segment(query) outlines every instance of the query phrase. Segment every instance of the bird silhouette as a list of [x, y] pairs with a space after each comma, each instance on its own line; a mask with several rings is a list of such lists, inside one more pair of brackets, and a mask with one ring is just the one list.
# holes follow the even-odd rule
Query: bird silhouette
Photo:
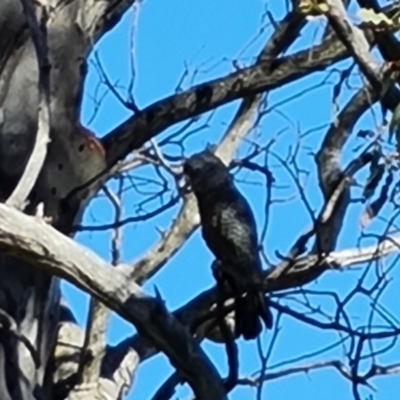
[[261, 289], [263, 279], [261, 258], [258, 249], [258, 239], [256, 222], [252, 211], [248, 202], [235, 186], [232, 177], [224, 163], [209, 150], [205, 150], [200, 153], [193, 155], [184, 162], [183, 171], [189, 182], [197, 200], [200, 215], [202, 235], [205, 242], [217, 260], [217, 273], [220, 279], [229, 285], [235, 296], [235, 332], [237, 337], [242, 335], [245, 340], [253, 339], [261, 333], [262, 329], [261, 319], [269, 330], [272, 326], [273, 318], [268, 305], [268, 299]]

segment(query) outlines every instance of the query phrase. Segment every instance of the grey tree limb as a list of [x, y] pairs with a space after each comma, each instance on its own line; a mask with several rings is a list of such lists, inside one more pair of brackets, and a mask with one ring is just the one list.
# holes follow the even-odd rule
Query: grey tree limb
[[328, 10], [326, 14], [329, 22], [338, 37], [350, 52], [362, 72], [387, 108], [393, 111], [399, 102], [399, 93], [394, 86], [392, 80], [383, 67], [379, 65], [370, 52], [370, 47], [365, 33], [358, 27], [353, 24], [349, 17], [343, 4], [340, 0], [327, 0]]
[[270, 71], [269, 61], [258, 62], [253, 66], [235, 72], [225, 77], [197, 85], [181, 93], [172, 95], [155, 103], [144, 109], [141, 113], [130, 118], [104, 137], [102, 141], [107, 153], [107, 165], [111, 168], [118, 160], [122, 159], [133, 150], [139, 148], [147, 141], [161, 132], [169, 126], [223, 105], [240, 98], [274, 89], [314, 72], [323, 70], [329, 65], [349, 57], [349, 53], [340, 41], [334, 38], [293, 55], [283, 57], [275, 62], [273, 71]]
[[[265, 281], [264, 288], [266, 292], [275, 292], [289, 289], [303, 285], [313, 280], [313, 271], [317, 271], [322, 273], [348, 269], [361, 264], [367, 265], [373, 261], [390, 255], [400, 250], [400, 237], [395, 235], [390, 237], [384, 238], [376, 244], [362, 248], [348, 249], [329, 253], [322, 261], [316, 254], [307, 255], [298, 258], [288, 271], [284, 262], [265, 272]], [[216, 299], [214, 288], [206, 290], [179, 309], [173, 313], [184, 325], [191, 326], [199, 316], [203, 315], [209, 311]], [[122, 352], [132, 348], [136, 350], [140, 356], [141, 362], [155, 355], [157, 351], [145, 338], [139, 335], [135, 335], [125, 340], [115, 347], [108, 349], [112, 358], [112, 353]]]
[[[96, 384], [103, 381], [101, 370], [102, 363], [105, 353], [107, 324], [110, 313], [109, 309], [97, 299], [91, 298], [90, 301], [86, 329], [85, 338], [80, 357], [77, 375], [77, 383], [71, 391], [66, 400], [74, 399], [78, 392], [87, 394], [85, 388], [93, 386], [90, 396], [95, 398], [101, 396], [100, 392], [96, 395], [95, 390], [101, 390], [103, 385]], [[121, 216], [121, 209], [118, 198], [104, 185], [103, 190], [107, 195], [115, 208], [115, 221], [118, 222]], [[112, 266], [118, 265], [118, 255], [112, 253]], [[114, 398], [119, 397], [119, 390], [114, 393]], [[115, 235], [119, 233], [117, 227], [113, 234]], [[113, 385], [113, 390], [118, 389]], [[131, 371], [132, 376], [135, 371]]]
[[127, 276], [122, 269], [112, 268], [90, 251], [82, 248], [73, 241], [46, 224], [33, 217], [27, 216], [0, 203], [0, 249], [5, 253], [30, 262], [32, 266], [47, 273], [67, 280], [99, 300], [126, 320], [134, 324], [137, 330], [168, 356], [172, 364], [190, 385], [198, 398], [221, 400], [226, 398], [224, 389], [218, 373], [213, 365], [197, 343], [167, 311], [162, 302], [144, 294], [138, 285]]
[[[52, 67], [50, 71], [51, 142], [48, 147], [46, 159], [37, 181], [29, 197], [28, 213], [35, 213], [38, 203], [44, 204], [44, 214], [52, 219], [52, 223], [65, 232], [80, 216], [84, 206], [97, 189], [95, 185], [86, 189], [73, 203], [69, 203], [67, 208], [60, 208], [60, 200], [75, 186], [87, 181], [100, 170], [104, 169], [101, 145], [96, 143], [93, 137], [80, 126], [76, 118], [76, 101], [80, 87], [82, 74], [80, 66], [92, 44], [80, 33], [75, 24], [76, 14], [80, 2], [59, 1], [54, 8], [46, 8], [50, 13], [47, 25], [48, 56]], [[2, 332], [0, 339], [0, 353], [5, 357], [1, 362], [4, 367], [0, 369], [0, 398], [31, 400], [34, 391], [42, 390], [46, 395], [51, 389], [46, 376], [50, 354], [53, 349], [58, 321], [59, 289], [59, 280], [31, 268], [28, 263], [0, 253], [0, 307], [15, 320], [20, 334], [27, 338], [32, 344], [40, 358], [40, 368], [36, 366], [25, 346], [8, 332]], [[0, 1], [0, 198], [4, 202], [16, 187], [25, 169], [35, 143], [35, 136], [38, 129], [38, 105], [40, 94], [38, 88], [39, 71], [35, 47], [31, 37], [21, 3], [14, 0]]]
[[[190, 236], [198, 226], [199, 222], [199, 218], [196, 204], [193, 195], [189, 195], [184, 198], [184, 203], [175, 220], [172, 225], [164, 235], [162, 240], [151, 249], [134, 264], [132, 268], [132, 278], [141, 283], [153, 276], [165, 263], [181, 246]], [[227, 164], [229, 164], [236, 150], [244, 137], [249, 131], [261, 97], [261, 95], [252, 95], [244, 98], [233, 119], [216, 150], [216, 154]], [[269, 40], [258, 56], [258, 61], [264, 60], [270, 67], [277, 55], [287, 49], [293, 42], [304, 25], [304, 19], [296, 13], [289, 13], [274, 32]]]

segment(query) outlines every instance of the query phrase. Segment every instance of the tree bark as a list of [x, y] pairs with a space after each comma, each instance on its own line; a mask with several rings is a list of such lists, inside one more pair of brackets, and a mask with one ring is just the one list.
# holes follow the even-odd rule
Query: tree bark
[[[131, 117], [100, 141], [78, 123], [86, 67], [85, 60], [97, 40], [115, 25], [134, 0], [63, 0], [56, 2], [40, 0], [33, 3], [37, 16], [47, 14], [46, 33], [50, 68], [50, 142], [43, 167], [31, 193], [25, 212], [32, 215], [42, 208], [54, 227], [66, 235], [72, 235], [72, 227], [78, 223], [85, 206], [110, 174], [110, 169], [133, 150], [172, 125], [237, 99], [256, 95], [283, 85], [349, 57], [352, 52], [333, 35], [317, 46], [273, 61], [261, 58], [252, 66], [161, 100]], [[0, 400], [64, 399], [75, 384], [73, 380], [84, 337], [66, 308], [60, 302], [59, 280], [45, 270], [33, 267], [34, 261], [0, 253], [0, 371]], [[5, 203], [20, 180], [34, 147], [38, 129], [39, 78], [38, 59], [21, 3], [16, 0], [0, 0], [0, 201]], [[114, 399], [121, 398], [124, 388], [130, 385], [133, 371], [140, 360], [159, 350], [145, 335], [128, 340], [105, 354], [100, 385], [107, 379], [114, 387], [100, 398]], [[345, 140], [342, 130], [350, 129], [369, 104], [361, 95], [343, 113], [355, 108], [354, 117], [329, 131], [323, 148], [318, 155], [320, 182], [327, 202], [341, 169], [336, 164]], [[158, 254], [158, 258], [152, 258], [152, 263], [145, 257], [137, 263], [141, 267], [135, 279], [143, 281], [156, 271], [155, 262], [160, 268], [168, 257], [179, 247], [196, 227], [194, 203], [189, 203], [171, 230], [169, 248], [163, 242], [151, 255]], [[177, 317], [189, 325], [214, 302], [214, 295], [210, 290], [176, 313]], [[311, 280], [315, 271], [320, 275], [327, 265], [310, 260], [302, 275], [299, 271], [287, 285], [300, 284]], [[326, 252], [333, 250], [339, 231], [338, 225], [333, 223], [326, 230]], [[400, 93], [392, 88], [382, 101], [392, 110], [399, 102]], [[57, 336], [77, 346], [66, 349], [61, 344], [55, 349], [57, 366], [50, 358], [55, 348]], [[342, 201], [333, 222], [342, 220], [348, 201]], [[95, 398], [84, 389], [73, 398]], [[190, 219], [185, 231], [177, 222]], [[282, 278], [272, 289], [286, 287]]]
[[[34, 214], [39, 203], [43, 203], [45, 215], [52, 219], [52, 224], [67, 235], [72, 225], [78, 221], [85, 205], [99, 187], [99, 182], [86, 188], [67, 202], [63, 201], [74, 188], [84, 185], [105, 167], [105, 156], [103, 148], [93, 135], [78, 124], [85, 67], [85, 59], [97, 38], [113, 26], [133, 1], [75, 1], [58, 1], [55, 6], [49, 2], [34, 2], [36, 14], [47, 13], [47, 41], [50, 65], [50, 82], [51, 140], [43, 169], [30, 195], [26, 213]], [[16, 326], [17, 331], [31, 343], [38, 359], [36, 364], [31, 353], [12, 331], [2, 324], [0, 332], [0, 386], [0, 399], [24, 399], [44, 398], [45, 388], [43, 388], [48, 361], [55, 342], [59, 318], [58, 313], [60, 298], [59, 280], [43, 272], [35, 271], [24, 262], [0, 253], [0, 308]], [[5, 202], [21, 177], [32, 151], [38, 127], [38, 106], [39, 96], [38, 85], [39, 71], [37, 57], [21, 3], [15, 0], [2, 0], [0, 4], [0, 200]]]

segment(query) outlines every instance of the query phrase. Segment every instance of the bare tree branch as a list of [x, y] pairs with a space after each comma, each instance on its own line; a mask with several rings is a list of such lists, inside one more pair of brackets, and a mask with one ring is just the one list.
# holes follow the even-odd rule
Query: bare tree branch
[[15, 256], [20, 259], [29, 261], [35, 267], [52, 275], [62, 277], [101, 301], [128, 321], [133, 323], [138, 330], [168, 356], [181, 375], [192, 387], [198, 397], [218, 400], [226, 398], [221, 380], [215, 368], [200, 347], [168, 312], [163, 304], [158, 300], [145, 295], [136, 283], [129, 279], [122, 269], [110, 269], [106, 263], [87, 250], [83, 249], [71, 240], [44, 223], [39, 222], [37, 218], [27, 216], [0, 203], [0, 249], [7, 254]]
[[[313, 280], [315, 274], [320, 275], [324, 272], [346, 269], [355, 265], [363, 264], [368, 265], [367, 263], [376, 260], [394, 253], [400, 251], [400, 236], [395, 236], [384, 239], [375, 245], [363, 248], [351, 249], [329, 253], [322, 261], [319, 256], [315, 254], [308, 255], [297, 258], [292, 266], [288, 271], [287, 264], [283, 262], [275, 267], [265, 272], [264, 290], [267, 292], [277, 292], [301, 286]], [[214, 289], [210, 289], [205, 291], [182, 307], [174, 312], [174, 315], [184, 324], [191, 327], [199, 317], [207, 314], [216, 301], [216, 293]], [[155, 349], [139, 336], [137, 335], [132, 338], [126, 339], [117, 346], [119, 351], [133, 347], [139, 354], [142, 361], [152, 356], [156, 353]]]
[[94, 42], [104, 35], [106, 33], [115, 27], [127, 10], [135, 3], [140, 3], [140, 0], [104, 0], [100, 1], [88, 0], [75, 0], [79, 5], [79, 13], [77, 19], [83, 32], [89, 41]]
[[[312, 371], [330, 367], [336, 369], [339, 373], [341, 375], [348, 380], [352, 381], [359, 378], [354, 376], [348, 367], [344, 363], [339, 360], [328, 360], [289, 368], [274, 372], [266, 372], [262, 378], [263, 381], [268, 381], [278, 379], [292, 375], [302, 373], [307, 374]], [[373, 365], [370, 370], [365, 376], [364, 381], [364, 385], [368, 385], [366, 380], [371, 377], [389, 374], [398, 374], [400, 371], [400, 364], [391, 364], [393, 365], [383, 366]], [[257, 386], [261, 379], [258, 377], [252, 378], [240, 378], [237, 383], [243, 385]]]
[[[397, 61], [400, 57], [400, 44], [393, 32], [384, 30], [383, 31], [377, 30], [374, 33], [379, 50], [383, 57], [387, 61]], [[377, 0], [358, 0], [359, 6], [365, 8], [374, 10], [377, 14], [383, 11], [379, 4]], [[396, 10], [391, 10], [393, 11], [387, 13], [389, 18], [396, 16]]]
[[275, 62], [274, 69], [271, 74], [269, 62], [259, 62], [254, 66], [232, 73], [226, 77], [207, 82], [191, 88], [184, 92], [170, 96], [146, 108], [138, 115], [132, 117], [104, 137], [102, 141], [107, 153], [107, 163], [109, 167], [113, 166], [117, 161], [122, 159], [134, 149], [140, 148], [144, 143], [170, 126], [174, 124], [205, 112], [242, 97], [260, 93], [274, 89], [313, 72], [323, 70], [327, 66], [349, 57], [349, 53], [342, 44], [335, 39], [330, 39], [308, 50], [301, 51], [293, 55], [283, 57]]
[[[80, 359], [77, 375], [77, 384], [70, 393], [67, 399], [74, 398], [74, 392], [80, 391], [85, 387], [98, 381], [101, 376], [101, 367], [106, 345], [106, 330], [109, 314], [109, 310], [100, 302], [97, 299], [91, 298], [89, 308], [88, 318], [84, 343]], [[111, 201], [116, 211], [115, 220], [117, 223], [121, 216], [121, 209], [119, 199], [104, 185], [103, 190]], [[118, 264], [118, 255], [113, 250], [112, 265], [114, 266]], [[115, 228], [118, 235], [119, 228]]]
[[[193, 195], [189, 195], [184, 198], [184, 204], [173, 224], [168, 231], [164, 233], [162, 240], [151, 249], [137, 262], [132, 266], [132, 278], [137, 282], [142, 282], [155, 274], [165, 263], [182, 245], [187, 240], [197, 227], [199, 223], [199, 219], [196, 202]], [[229, 164], [236, 150], [244, 137], [249, 131], [260, 100], [260, 95], [253, 95], [245, 97], [220, 143], [215, 153], [227, 164]], [[274, 57], [289, 47], [304, 24], [303, 18], [294, 13], [290, 13], [282, 22], [268, 41], [265, 47], [258, 56], [259, 61], [264, 60], [269, 66], [274, 61]]]
[[[339, 38], [350, 52], [360, 68], [379, 97], [388, 109], [394, 110], [399, 101], [399, 93], [394, 87], [390, 74], [386, 73], [385, 69], [379, 66], [370, 53], [370, 47], [367, 39], [362, 30], [354, 25], [350, 20], [343, 4], [340, 0], [326, 0], [329, 7], [327, 14], [328, 19], [332, 27]], [[393, 101], [397, 98], [397, 102]]]

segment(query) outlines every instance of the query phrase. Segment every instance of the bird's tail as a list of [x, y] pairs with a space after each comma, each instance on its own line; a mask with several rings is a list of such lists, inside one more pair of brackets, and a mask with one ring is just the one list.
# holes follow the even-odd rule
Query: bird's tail
[[[273, 323], [273, 317], [269, 307], [269, 303], [268, 298], [263, 292], [259, 290], [259, 286], [253, 287], [249, 290], [248, 288], [246, 293], [243, 297], [243, 294], [246, 290], [245, 286], [238, 285], [237, 280], [233, 279], [232, 276], [225, 272], [219, 265], [214, 265], [213, 270], [214, 276], [217, 280], [217, 284], [222, 290], [226, 290], [225, 283], [235, 295], [235, 337], [243, 336], [244, 340], [251, 340], [257, 337], [262, 332], [262, 325], [260, 319], [262, 319], [266, 328], [271, 330]], [[259, 281], [258, 275], [254, 277], [254, 281]]]
[[237, 335], [242, 335], [245, 340], [251, 340], [257, 337], [261, 333], [262, 329], [260, 318], [262, 319], [266, 328], [271, 330], [273, 322], [273, 317], [268, 304], [268, 299], [261, 291], [247, 293], [245, 297], [240, 297], [236, 299], [235, 316], [236, 323], [235, 323]]
[[273, 324], [273, 318], [269, 305], [269, 301], [267, 296], [265, 296], [263, 292], [259, 291], [254, 295], [256, 304], [257, 304], [258, 312], [259, 315], [263, 321], [267, 329], [271, 329]]

